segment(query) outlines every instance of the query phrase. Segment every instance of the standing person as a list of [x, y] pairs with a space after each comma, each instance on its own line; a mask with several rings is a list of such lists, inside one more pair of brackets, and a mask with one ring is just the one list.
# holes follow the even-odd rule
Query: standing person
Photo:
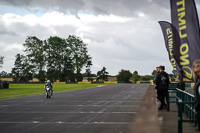
[[[160, 66], [156, 67], [156, 78], [157, 78], [158, 75], [160, 73]], [[157, 98], [158, 100], [161, 100], [159, 99], [159, 91], [157, 90]], [[153, 81], [154, 84], [156, 84], [156, 79]], [[156, 89], [158, 89], [156, 88]]]
[[160, 73], [157, 75], [156, 80], [156, 85], [157, 93], [159, 94], [158, 97], [159, 101], [160, 99], [161, 104], [159, 110], [164, 109], [162, 108], [167, 108], [165, 101], [166, 96], [167, 98], [167, 93], [169, 85], [169, 79], [168, 75], [165, 71], [164, 72], [165, 68], [164, 66], [160, 66]]
[[159, 74], [160, 72], [160, 66], [156, 67], [156, 73]]
[[195, 103], [195, 107], [197, 114], [198, 130], [200, 130], [200, 60], [195, 60], [193, 64], [192, 72], [193, 76], [193, 79], [195, 83], [194, 88]]
[[156, 70], [155, 79], [153, 80], [153, 84], [155, 84], [155, 80], [157, 76], [160, 72], [160, 66], [158, 66], [157, 68], [156, 66]]

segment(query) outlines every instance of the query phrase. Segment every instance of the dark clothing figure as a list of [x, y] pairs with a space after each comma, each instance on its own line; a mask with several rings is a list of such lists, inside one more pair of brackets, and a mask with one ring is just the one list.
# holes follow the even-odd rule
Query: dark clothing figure
[[48, 82], [47, 82], [45, 86], [46, 88], [46, 86], [50, 86], [52, 90], [53, 88], [52, 83]]
[[161, 105], [159, 109], [163, 109], [165, 107], [166, 109], [165, 97], [166, 99], [169, 85], [169, 79], [168, 74], [164, 71], [162, 71], [157, 75], [156, 80], [156, 86], [158, 97], [159, 101], [160, 99]]
[[194, 90], [195, 102], [195, 107], [197, 114], [198, 129], [200, 130], [200, 79], [196, 79], [198, 80], [195, 82]]
[[45, 92], [46, 90], [46, 86], [50, 86], [53, 93], [53, 88], [52, 83], [48, 81], [44, 87]]

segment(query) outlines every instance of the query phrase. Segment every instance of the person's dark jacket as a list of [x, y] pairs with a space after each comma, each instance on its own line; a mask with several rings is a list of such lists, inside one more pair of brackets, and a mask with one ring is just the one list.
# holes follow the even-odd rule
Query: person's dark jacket
[[163, 71], [159, 73], [156, 78], [156, 89], [159, 90], [168, 90], [169, 84], [169, 78], [168, 74], [164, 71]]
[[48, 86], [50, 86], [52, 90], [53, 88], [52, 83], [48, 82], [50, 83], [46, 83], [45, 87]]
[[200, 85], [200, 80], [199, 79], [195, 82], [194, 91], [195, 101], [195, 105], [196, 109], [200, 109], [200, 96], [198, 90], [198, 89]]

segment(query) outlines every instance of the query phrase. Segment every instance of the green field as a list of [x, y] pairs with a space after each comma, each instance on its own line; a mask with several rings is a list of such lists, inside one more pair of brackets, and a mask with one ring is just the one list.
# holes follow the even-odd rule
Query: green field
[[[10, 84], [9, 87], [9, 89], [0, 89], [0, 99], [10, 98], [15, 97], [27, 96], [31, 95], [44, 94], [44, 85], [46, 84]], [[57, 92], [67, 91], [74, 90], [90, 88], [96, 87], [100, 85], [106, 85], [104, 84], [54, 84], [53, 87], [54, 93]]]

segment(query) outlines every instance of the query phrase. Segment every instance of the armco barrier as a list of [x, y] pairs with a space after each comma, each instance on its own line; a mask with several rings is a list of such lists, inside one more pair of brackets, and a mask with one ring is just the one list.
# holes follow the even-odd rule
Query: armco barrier
[[150, 84], [152, 82], [147, 82], [141, 81], [140, 84]]
[[119, 82], [115, 81], [106, 81], [103, 83], [108, 84], [117, 84]]
[[91, 82], [91, 84], [100, 84], [105, 82], [101, 81], [103, 82], [98, 81], [94, 82]]
[[66, 82], [53, 82], [53, 84], [66, 84]]
[[135, 117], [134, 118], [133, 124], [131, 126], [130, 133], [161, 133], [161, 125], [159, 123], [157, 111], [158, 113], [158, 110], [156, 104], [155, 91], [155, 87], [154, 85], [150, 85], [147, 90], [144, 96], [137, 113]]
[[123, 81], [117, 81], [117, 83], [126, 83]]
[[138, 84], [140, 84], [140, 81], [135, 82]]
[[66, 84], [78, 84], [78, 82], [66, 82]]
[[91, 82], [78, 82], [78, 84], [91, 84]]

